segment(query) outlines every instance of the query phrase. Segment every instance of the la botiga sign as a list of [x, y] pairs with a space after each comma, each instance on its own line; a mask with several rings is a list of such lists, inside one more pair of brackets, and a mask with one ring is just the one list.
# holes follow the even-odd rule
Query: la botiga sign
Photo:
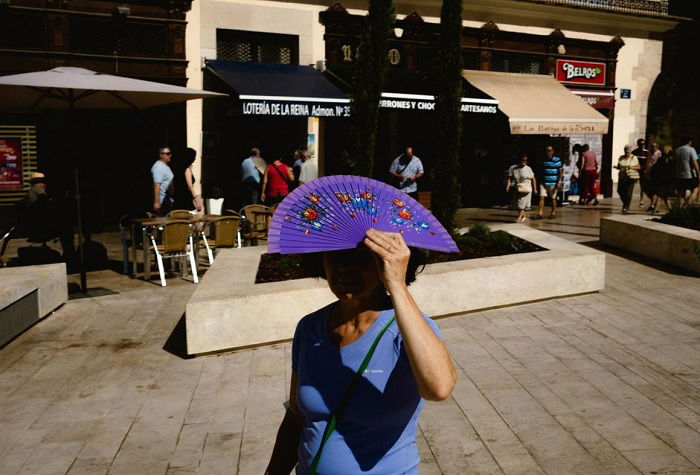
[[606, 63], [558, 59], [556, 62], [556, 79], [561, 82], [570, 83], [592, 85], [606, 85]]

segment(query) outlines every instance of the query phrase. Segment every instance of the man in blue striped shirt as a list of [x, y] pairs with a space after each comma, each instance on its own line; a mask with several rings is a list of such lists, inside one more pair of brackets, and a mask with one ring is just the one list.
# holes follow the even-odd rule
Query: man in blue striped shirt
[[539, 168], [540, 176], [536, 178], [540, 185], [539, 194], [539, 203], [538, 212], [535, 219], [543, 219], [543, 214], [545, 201], [545, 197], [549, 197], [551, 201], [551, 213], [549, 217], [551, 219], [556, 218], [557, 194], [562, 182], [563, 168], [561, 159], [554, 154], [554, 150], [552, 145], [547, 145], [545, 150], [546, 152], [546, 157]]

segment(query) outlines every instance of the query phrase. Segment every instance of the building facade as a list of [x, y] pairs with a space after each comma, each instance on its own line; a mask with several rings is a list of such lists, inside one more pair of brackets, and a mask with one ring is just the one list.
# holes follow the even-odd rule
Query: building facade
[[[148, 207], [148, 169], [157, 156], [157, 146], [169, 142], [177, 149], [185, 146], [186, 121], [184, 105], [158, 107], [140, 111], [83, 111], [73, 114], [63, 111], [6, 110], [0, 100], [0, 141], [14, 150], [21, 163], [21, 179], [12, 186], [0, 187], [0, 214], [9, 213], [12, 206], [29, 188], [29, 177], [34, 170], [44, 172], [49, 180], [49, 189], [57, 198], [71, 195], [72, 171], [77, 166], [82, 176], [84, 202], [95, 231], [104, 223], [115, 223], [118, 217], [128, 211], [135, 213]], [[99, 72], [183, 86], [187, 84], [187, 63], [185, 47], [186, 13], [190, 7], [190, 0], [126, 1], [9, 0], [0, 3], [0, 74], [5, 75], [48, 70], [58, 67], [79, 67]]]
[[[603, 189], [609, 195], [615, 176], [612, 167], [624, 146], [645, 135], [648, 95], [661, 67], [662, 34], [681, 20], [669, 14], [668, 0], [486, 0], [478, 2], [464, 2], [462, 43], [465, 69], [554, 75], [570, 89], [610, 119], [610, 130], [602, 135], [568, 134], [565, 141], [560, 134], [550, 138], [563, 147], [562, 154], [568, 154], [573, 143], [588, 142], [603, 156], [605, 165]], [[322, 62], [327, 76], [340, 87], [346, 84], [366, 12], [366, 1], [348, 0], [336, 5], [320, 1], [220, 0], [200, 0], [188, 14], [187, 44], [188, 74], [192, 88], [206, 86], [201, 58], [317, 65]], [[391, 77], [429, 73], [441, 2], [437, 0], [412, 1], [398, 0], [395, 4], [397, 21], [390, 47]], [[414, 137], [422, 122], [430, 123], [429, 117], [403, 114], [386, 109], [382, 118], [386, 138], [381, 140], [377, 151], [391, 159]], [[340, 121], [308, 119], [307, 133], [314, 135], [321, 166], [331, 171], [335, 150], [329, 142], [342, 139], [344, 124]], [[508, 150], [500, 149], [484, 154], [484, 147], [476, 142], [466, 154], [469, 160], [477, 161], [485, 156], [499, 167], [510, 160], [514, 149], [522, 146], [539, 152], [533, 143], [523, 145], [516, 136]], [[203, 106], [194, 101], [188, 104], [188, 144], [201, 148], [208, 131], [203, 119]], [[489, 178], [478, 167], [470, 171], [477, 185], [485, 180], [495, 182], [494, 171]], [[486, 116], [465, 114], [467, 128], [472, 123], [478, 128]], [[217, 160], [238, 162], [242, 157], [219, 156]], [[227, 38], [239, 38], [238, 47], [228, 39], [231, 48], [223, 48]], [[235, 136], [236, 130], [216, 131]], [[425, 138], [424, 147], [429, 149], [429, 138]], [[279, 54], [285, 47], [291, 54]]]

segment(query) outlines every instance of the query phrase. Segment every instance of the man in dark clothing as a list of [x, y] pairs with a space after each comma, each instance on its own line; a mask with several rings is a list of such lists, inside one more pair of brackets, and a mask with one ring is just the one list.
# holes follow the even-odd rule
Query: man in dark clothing
[[[637, 140], [637, 148], [632, 151], [632, 155], [636, 156], [639, 162], [640, 170], [646, 170], [646, 163], [649, 156], [649, 150], [645, 148], [645, 141], [642, 137]], [[643, 176], [640, 180], [640, 201], [639, 206], [642, 207], [644, 206], [643, 197], [648, 187], [648, 181]]]
[[29, 241], [42, 244], [55, 239], [60, 239], [64, 258], [69, 261], [75, 257], [74, 239], [71, 218], [57, 206], [46, 192], [47, 184], [45, 175], [37, 171], [31, 175], [30, 182], [32, 186], [23, 199], [18, 203], [20, 224]]

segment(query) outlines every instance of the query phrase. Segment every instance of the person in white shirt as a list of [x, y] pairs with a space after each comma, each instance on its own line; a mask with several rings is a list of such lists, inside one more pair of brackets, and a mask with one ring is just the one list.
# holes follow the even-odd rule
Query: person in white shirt
[[317, 168], [308, 151], [304, 151], [302, 154], [302, 163], [300, 172], [299, 177], [299, 184], [300, 186], [317, 178], [318, 178], [318, 172]]

